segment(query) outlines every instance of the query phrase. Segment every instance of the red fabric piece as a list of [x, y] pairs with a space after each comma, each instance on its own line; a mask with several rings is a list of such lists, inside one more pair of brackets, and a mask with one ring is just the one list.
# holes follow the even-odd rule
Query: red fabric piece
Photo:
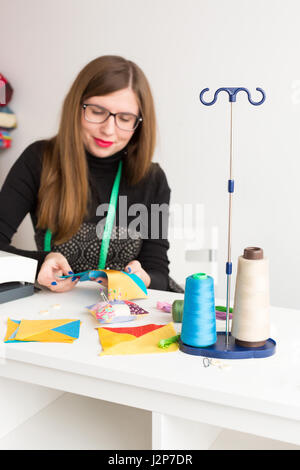
[[165, 325], [148, 324], [148, 325], [139, 326], [135, 327], [125, 327], [115, 328], [105, 327], [103, 328], [116, 333], [124, 333], [133, 335], [137, 337], [139, 337], [145, 334], [165, 326]]
[[0, 73], [0, 88], [4, 88], [0, 90], [0, 107], [3, 106], [7, 106], [7, 105], [11, 100], [13, 92], [13, 89], [7, 79]]

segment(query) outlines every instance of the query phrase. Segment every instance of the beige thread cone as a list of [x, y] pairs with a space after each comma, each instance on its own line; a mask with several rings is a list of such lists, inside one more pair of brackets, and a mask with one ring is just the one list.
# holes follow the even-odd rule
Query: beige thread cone
[[[262, 346], [269, 337], [270, 333], [269, 294], [269, 264], [268, 259], [263, 258], [263, 249], [251, 247], [244, 250], [244, 256], [238, 257], [238, 265], [236, 281], [234, 304], [231, 334], [236, 338], [236, 342], [243, 346]], [[240, 342], [251, 343], [249, 344], [241, 344]], [[249, 257], [253, 259], [247, 259]]]

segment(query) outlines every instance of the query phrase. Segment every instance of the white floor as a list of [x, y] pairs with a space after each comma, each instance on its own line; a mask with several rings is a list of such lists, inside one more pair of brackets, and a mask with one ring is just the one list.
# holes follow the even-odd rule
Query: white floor
[[[0, 440], [0, 449], [33, 449], [37, 450], [44, 449], [85, 449], [130, 450], [151, 449], [151, 416], [150, 412], [66, 393], [9, 433]], [[283, 449], [300, 449], [300, 447], [267, 439], [259, 438], [251, 435], [223, 430], [210, 449], [214, 450], [249, 449], [255, 450], [260, 449], [276, 450]], [[108, 423], [104, 429], [104, 423]]]

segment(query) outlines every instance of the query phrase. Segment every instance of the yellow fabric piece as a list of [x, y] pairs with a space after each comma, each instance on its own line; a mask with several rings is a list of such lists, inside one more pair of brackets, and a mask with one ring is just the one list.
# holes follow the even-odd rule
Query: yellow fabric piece
[[14, 322], [9, 318], [7, 320], [7, 329], [6, 334], [4, 340], [5, 341], [9, 340], [9, 339], [11, 336], [16, 330], [19, 326], [19, 324], [17, 324]]
[[109, 300], [129, 300], [147, 298], [147, 294], [145, 294], [141, 288], [127, 275], [119, 271], [113, 270], [102, 270], [106, 273], [108, 280], [108, 296]]
[[55, 328], [66, 325], [77, 320], [64, 319], [52, 320], [22, 320], [19, 325], [8, 318], [7, 323], [7, 329], [4, 341], [9, 341], [12, 334], [18, 329], [17, 333], [12, 340], [17, 341], [27, 341], [50, 342], [54, 342], [73, 343], [76, 338], [60, 332], [52, 330]]
[[[159, 341], [176, 335], [177, 333], [174, 328], [173, 322], [137, 338], [135, 335], [132, 339], [133, 335], [116, 333], [99, 327], [98, 331], [99, 337], [103, 350], [99, 355], [121, 355], [132, 354], [166, 353], [178, 350], [178, 344], [176, 343], [171, 344], [168, 348], [164, 349], [158, 346]], [[121, 336], [120, 341], [117, 338]], [[127, 336], [127, 341], [125, 338]]]
[[[20, 328], [15, 338], [16, 340], [23, 341], [28, 341], [49, 342], [54, 342], [73, 343], [73, 342], [75, 338], [71, 338], [70, 336], [62, 334], [62, 333], [50, 330], [43, 332], [38, 333], [34, 333], [30, 335], [22, 336], [22, 340], [19, 334]], [[22, 327], [22, 322], [21, 325]]]
[[99, 328], [98, 331], [99, 337], [103, 350], [104, 350], [108, 349], [117, 344], [124, 342], [132, 341], [136, 339], [135, 335], [127, 334], [117, 333], [107, 330], [104, 328]]
[[53, 341], [56, 337], [60, 343], [60, 341], [65, 342], [63, 338], [67, 338], [69, 343], [71, 338], [69, 336], [50, 330], [69, 323], [75, 320], [63, 319], [59, 320], [22, 320], [18, 331], [15, 338], [17, 340], [33, 341]]
[[4, 128], [9, 129], [16, 128], [17, 126], [16, 114], [1, 112], [1, 108], [0, 107], [0, 127], [4, 127]]

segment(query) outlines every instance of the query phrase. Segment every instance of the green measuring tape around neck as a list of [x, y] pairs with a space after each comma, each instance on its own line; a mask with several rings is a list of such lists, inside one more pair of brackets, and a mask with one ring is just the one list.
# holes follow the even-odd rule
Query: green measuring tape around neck
[[[115, 217], [119, 191], [119, 187], [121, 178], [122, 170], [122, 159], [119, 164], [116, 176], [114, 181], [110, 199], [108, 212], [102, 238], [101, 246], [98, 265], [98, 269], [105, 269], [106, 262], [111, 236], [112, 231]], [[51, 252], [51, 246], [52, 232], [48, 229], [46, 232], [44, 240], [44, 251]]]
[[99, 269], [105, 269], [106, 262], [108, 251], [111, 235], [112, 230], [115, 217], [120, 183], [122, 168], [122, 161], [120, 161], [117, 173], [114, 182], [110, 198], [110, 202], [102, 239], [99, 259], [98, 266]]

